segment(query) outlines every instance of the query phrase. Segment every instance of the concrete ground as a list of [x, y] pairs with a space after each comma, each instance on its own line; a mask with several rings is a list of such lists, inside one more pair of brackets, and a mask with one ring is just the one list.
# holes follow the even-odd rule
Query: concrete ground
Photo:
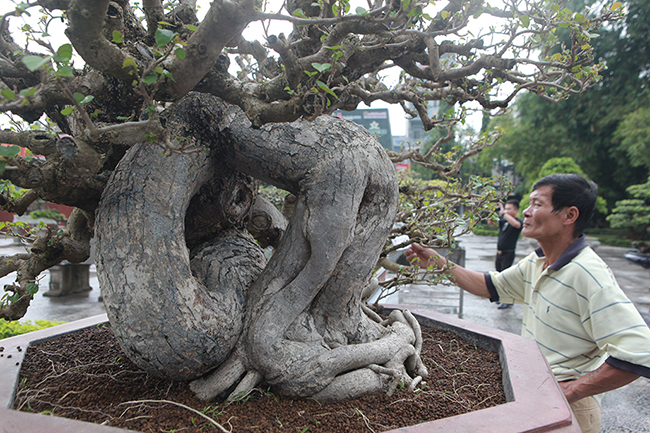
[[[487, 300], [466, 293], [461, 297], [458, 289], [454, 287], [437, 287], [410, 285], [386, 299], [385, 303], [415, 305], [460, 316], [465, 320], [519, 334], [524, 307], [520, 304], [501, 311]], [[650, 433], [650, 379], [641, 378], [626, 387], [607, 393], [602, 402], [602, 433], [623, 432]], [[49, 285], [49, 272], [45, 272], [40, 283], [40, 289], [23, 320], [54, 320], [68, 322], [103, 313], [104, 309], [99, 299], [100, 293], [94, 265], [90, 267], [90, 292], [58, 298], [44, 297]], [[621, 287], [649, 323], [650, 321], [649, 271], [624, 259], [625, 248], [599, 246], [595, 250], [612, 269]], [[461, 243], [466, 253], [466, 267], [483, 273], [494, 269], [493, 261], [496, 248], [496, 238], [470, 235], [462, 238]], [[10, 240], [0, 238], [0, 255], [6, 256], [25, 251], [23, 247], [14, 245]], [[526, 239], [518, 243], [517, 254], [520, 259], [533, 249]], [[14, 280], [11, 275], [0, 279], [2, 285], [10, 283]], [[462, 312], [459, 307], [462, 301]]]

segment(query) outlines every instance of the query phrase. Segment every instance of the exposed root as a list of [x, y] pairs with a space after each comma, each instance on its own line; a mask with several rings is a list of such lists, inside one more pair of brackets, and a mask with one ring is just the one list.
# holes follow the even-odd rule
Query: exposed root
[[376, 289], [379, 285], [379, 281], [376, 277], [372, 277], [369, 282], [363, 290], [362, 289], [361, 300], [364, 302], [372, 296]]
[[393, 377], [386, 393], [387, 396], [392, 396], [397, 388], [403, 380], [404, 376], [402, 372], [396, 369], [375, 365], [371, 365], [367, 367], [378, 375], [381, 374]]
[[422, 361], [420, 356], [423, 342], [421, 328], [419, 323], [409, 310], [405, 309], [406, 310], [396, 310], [392, 311], [388, 318], [381, 323], [388, 326], [398, 322], [405, 324], [411, 328], [415, 337], [415, 342], [413, 346], [415, 351], [406, 362], [407, 371], [415, 377], [420, 376], [423, 378], [428, 378], [428, 372]]
[[407, 389], [407, 391], [411, 393], [414, 392], [418, 385], [422, 382], [423, 378], [420, 376], [416, 376], [418, 377], [415, 377]]
[[246, 372], [246, 367], [240, 356], [233, 354], [213, 372], [205, 376], [195, 380], [190, 383], [190, 389], [200, 398], [207, 401], [214, 400], [220, 394], [226, 391], [242, 377]]
[[363, 312], [372, 320], [377, 323], [381, 323], [382, 322], [382, 318], [366, 304], [362, 302], [361, 307]]
[[228, 403], [240, 400], [244, 398], [255, 388], [255, 386], [263, 380], [263, 376], [256, 371], [248, 371], [245, 376], [237, 386], [235, 390], [231, 393], [227, 400]]

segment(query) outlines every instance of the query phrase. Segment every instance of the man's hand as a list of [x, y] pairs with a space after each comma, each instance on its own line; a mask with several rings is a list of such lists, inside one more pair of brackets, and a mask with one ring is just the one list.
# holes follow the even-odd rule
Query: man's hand
[[433, 249], [423, 247], [417, 243], [413, 243], [410, 248], [404, 252], [406, 259], [410, 262], [419, 265], [421, 269], [426, 269], [432, 264], [435, 269], [442, 269], [447, 267], [447, 271], [451, 276], [450, 280], [456, 284], [462, 289], [478, 296], [489, 298], [490, 294], [486, 285], [483, 273], [472, 271], [455, 264], [439, 254]]
[[410, 263], [419, 265], [423, 269], [427, 269], [430, 263], [430, 260], [435, 256], [439, 256], [435, 250], [429, 248], [425, 248], [420, 245], [416, 243], [412, 243], [410, 248], [405, 251], [404, 254], [406, 258]]

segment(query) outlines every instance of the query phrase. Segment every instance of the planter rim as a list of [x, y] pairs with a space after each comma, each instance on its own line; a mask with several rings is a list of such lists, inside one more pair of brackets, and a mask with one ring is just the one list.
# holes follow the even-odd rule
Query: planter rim
[[[478, 345], [498, 352], [503, 371], [503, 384], [508, 402], [494, 407], [398, 429], [386, 433], [480, 432], [510, 433], [555, 431], [564, 433], [582, 432], [545, 359], [534, 341], [514, 334], [470, 322], [415, 306], [405, 305], [382, 305], [388, 309], [408, 309], [425, 325], [454, 332], [464, 339], [475, 339]], [[125, 432], [129, 430], [43, 415], [16, 411], [13, 407], [20, 371], [26, 349], [31, 345], [109, 321], [105, 313], [65, 324], [1, 340], [0, 346], [4, 348], [0, 360], [0, 417], [3, 421], [3, 432], [13, 433], [68, 432], [110, 433]]]

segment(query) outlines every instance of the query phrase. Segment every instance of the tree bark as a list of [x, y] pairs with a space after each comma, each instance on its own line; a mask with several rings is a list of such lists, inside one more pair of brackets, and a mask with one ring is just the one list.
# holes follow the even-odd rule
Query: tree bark
[[[388, 383], [427, 374], [417, 367], [417, 326], [403, 316], [392, 319], [387, 327], [372, 320], [364, 314], [360, 295], [371, 276], [396, 212], [398, 191], [394, 168], [374, 136], [355, 124], [325, 115], [312, 122], [302, 121], [254, 128], [241, 110], [209, 96], [191, 93], [167, 118], [167, 126], [191, 144], [186, 152], [166, 156], [153, 144], [141, 144], [131, 149], [118, 165], [102, 196], [97, 217], [98, 267], [106, 309], [117, 336], [126, 353], [145, 369], [176, 378], [194, 378], [222, 365], [212, 377], [192, 384], [197, 393], [209, 399], [246, 376], [239, 387], [253, 387], [262, 378], [279, 393], [303, 397], [320, 395], [324, 400], [341, 399], [386, 390]], [[288, 226], [267, 266], [260, 250], [243, 232], [253, 200], [242, 200], [249, 185], [245, 182], [215, 182], [215, 176], [223, 180], [230, 173], [243, 173], [292, 192], [298, 198]], [[214, 230], [201, 238], [203, 244], [187, 249], [189, 217], [185, 215], [195, 193], [207, 184], [213, 197], [233, 197], [216, 202]]]

